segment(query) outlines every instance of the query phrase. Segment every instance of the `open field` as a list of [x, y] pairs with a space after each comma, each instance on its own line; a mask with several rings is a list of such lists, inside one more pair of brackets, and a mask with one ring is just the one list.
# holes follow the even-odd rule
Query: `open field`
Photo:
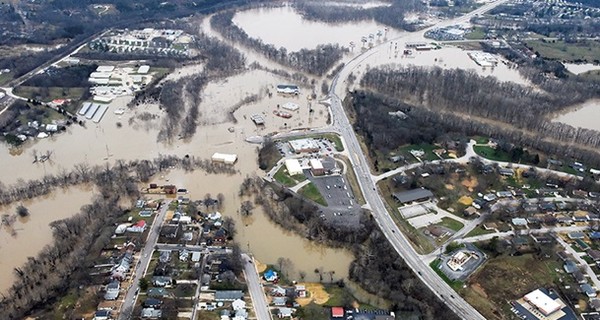
[[475, 27], [472, 32], [465, 34], [465, 39], [473, 40], [477, 40], [484, 39], [486, 34], [485, 35], [485, 31], [480, 27]]
[[473, 237], [486, 234], [493, 233], [496, 231], [492, 230], [485, 230], [483, 227], [479, 226], [477, 227], [476, 227], [468, 233], [465, 237]]
[[510, 162], [511, 160], [510, 155], [506, 152], [497, 148], [495, 149], [489, 146], [474, 146], [474, 151], [479, 155], [483, 157], [488, 159], [497, 161]]
[[510, 307], [508, 303], [539, 287], [551, 286], [559, 279], [560, 275], [556, 270], [561, 270], [561, 265], [555, 259], [539, 259], [531, 254], [526, 254], [519, 256], [513, 256], [503, 255], [489, 260], [469, 279], [467, 287], [458, 291], [469, 303], [473, 305], [488, 319], [503, 319], [498, 314], [508, 314]]
[[26, 86], [20, 86], [16, 88], [14, 93], [20, 96], [27, 98], [35, 99], [39, 98], [41, 100], [46, 102], [51, 101], [55, 99], [66, 99], [79, 100], [83, 95], [86, 89], [82, 87], [74, 88], [51, 87], [47, 88], [36, 87]]
[[549, 59], [564, 61], [583, 61], [592, 62], [595, 60], [600, 60], [600, 44], [596, 41], [581, 41], [574, 43], [567, 43], [563, 41], [555, 40], [548, 41], [540, 40], [526, 41], [526, 44], [543, 57]]
[[278, 182], [287, 187], [290, 187], [294, 186], [300, 182], [306, 180], [306, 178], [304, 175], [300, 175], [290, 176], [287, 172], [285, 166], [282, 166], [275, 174], [273, 178]]
[[445, 217], [441, 219], [443, 221], [442, 222], [438, 224], [454, 231], [458, 231], [462, 229], [464, 226], [464, 224], [458, 221], [451, 218]]
[[303, 187], [299, 190], [299, 194], [321, 205], [326, 206], [327, 206], [327, 203], [319, 191], [313, 183], [310, 183]]

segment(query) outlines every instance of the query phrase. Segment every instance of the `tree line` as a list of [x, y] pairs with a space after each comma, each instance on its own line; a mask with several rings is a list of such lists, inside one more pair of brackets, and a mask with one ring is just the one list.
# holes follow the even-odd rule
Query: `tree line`
[[294, 7], [307, 19], [332, 23], [346, 23], [350, 21], [358, 21], [373, 20], [397, 29], [403, 29], [409, 31], [416, 31], [415, 24], [407, 23], [404, 19], [407, 12], [420, 12], [424, 10], [425, 6], [421, 1], [411, 0], [396, 0], [391, 2], [391, 6], [386, 6], [374, 7], [366, 9], [349, 6], [339, 5], [333, 5], [325, 3], [313, 1], [295, 2]]
[[301, 71], [316, 75], [323, 75], [338, 61], [342, 58], [343, 54], [349, 50], [336, 44], [319, 45], [314, 50], [304, 49], [294, 52], [288, 52], [286, 48], [281, 48], [277, 49], [274, 45], [266, 44], [261, 40], [252, 38], [243, 30], [232, 22], [235, 11], [225, 11], [212, 16], [210, 22], [212, 27], [221, 33], [225, 38], [242, 44], [262, 54], [271, 60], [295, 69]]
[[274, 222], [281, 226], [313, 241], [330, 246], [349, 249], [353, 252], [355, 258], [350, 267], [350, 279], [360, 284], [362, 288], [369, 292], [392, 302], [394, 311], [411, 314], [424, 319], [458, 319], [424, 284], [420, 282], [412, 270], [390, 245], [385, 237], [380, 231], [371, 215], [365, 211], [361, 213], [360, 222], [355, 226], [351, 226], [327, 223], [320, 219], [317, 207], [303, 199], [287, 191], [272, 184], [268, 184], [258, 176], [246, 178], [240, 187], [240, 196], [253, 197], [256, 205], [262, 206], [266, 215]]

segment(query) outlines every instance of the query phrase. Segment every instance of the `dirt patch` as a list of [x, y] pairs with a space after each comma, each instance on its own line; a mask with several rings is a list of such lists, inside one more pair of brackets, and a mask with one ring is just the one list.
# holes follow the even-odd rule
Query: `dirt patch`
[[317, 304], [321, 305], [325, 303], [329, 300], [330, 296], [325, 290], [322, 284], [318, 283], [299, 283], [304, 284], [306, 289], [308, 293], [308, 297], [304, 298], [296, 298], [296, 302], [302, 306], [308, 305], [311, 301]]
[[258, 272], [261, 273], [267, 270], [267, 265], [262, 263], [259, 261], [255, 259], [254, 259], [256, 267]]
[[471, 192], [472, 192], [474, 188], [478, 185], [478, 181], [476, 177], [470, 177], [472, 178], [465, 179], [460, 183], [465, 187]]
[[473, 203], [473, 199], [469, 196], [462, 196], [458, 201], [459, 203], [465, 205], [465, 206], [469, 206]]
[[479, 283], [475, 283], [471, 285], [472, 290], [476, 292], [478, 294], [485, 298], [488, 298], [488, 296], [484, 289], [483, 289]]

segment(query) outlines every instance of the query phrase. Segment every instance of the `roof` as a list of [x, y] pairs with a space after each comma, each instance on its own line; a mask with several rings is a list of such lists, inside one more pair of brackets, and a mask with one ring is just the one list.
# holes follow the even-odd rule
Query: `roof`
[[524, 299], [541, 311], [544, 315], [548, 315], [560, 309], [561, 309], [561, 305], [539, 289], [537, 289], [525, 295]]
[[294, 175], [298, 173], [298, 172], [302, 172], [302, 169], [300, 164], [298, 160], [296, 159], [286, 159], [285, 162], [285, 166], [287, 170], [290, 175]]
[[319, 159], [310, 159], [310, 165], [313, 169], [317, 170], [320, 169], [324, 169], [323, 165]]
[[162, 315], [162, 311], [157, 309], [151, 308], [144, 308], [143, 310], [142, 308], [141, 317], [144, 318], [160, 318]]
[[239, 290], [221, 290], [215, 292], [215, 300], [220, 301], [218, 300], [225, 301], [232, 301], [237, 299], [241, 299], [243, 296], [243, 292]]
[[430, 190], [422, 188], [399, 192], [397, 192], [393, 194], [394, 198], [398, 201], [402, 203], [406, 203], [426, 198], [432, 198], [433, 194]]
[[168, 292], [163, 288], [149, 288], [147, 294], [149, 296], [156, 296], [154, 297], [163, 296], [167, 296], [168, 294]]
[[342, 307], [332, 307], [331, 309], [331, 313], [332, 317], [336, 318], [340, 318], [344, 316], [344, 308]]
[[568, 237], [571, 239], [582, 239], [586, 236], [585, 235], [583, 232], [575, 231], [577, 232], [572, 232], [568, 234]]
[[590, 284], [586, 283], [581, 285], [580, 286], [581, 290], [587, 295], [590, 296], [594, 296], [596, 293], [596, 291]]
[[570, 273], [575, 273], [573, 272], [577, 271], [577, 265], [571, 260], [567, 260], [564, 265], [563, 267], [565, 271], [565, 272]]
[[211, 158], [213, 161], [217, 161], [226, 163], [231, 164], [235, 163], [237, 160], [237, 156], [238, 155], [234, 154], [214, 153]]

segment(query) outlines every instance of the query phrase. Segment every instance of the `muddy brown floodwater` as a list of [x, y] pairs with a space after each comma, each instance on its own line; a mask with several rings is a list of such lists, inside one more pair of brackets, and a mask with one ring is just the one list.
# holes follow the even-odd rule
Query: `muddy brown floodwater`
[[584, 102], [583, 104], [576, 106], [570, 111], [559, 116], [554, 119], [554, 121], [561, 122], [572, 126], [600, 131], [600, 122], [597, 120], [600, 119], [600, 100], [595, 99]]
[[[12, 235], [11, 228], [4, 226], [0, 229], [0, 275], [0, 292], [4, 292], [12, 283], [15, 278], [13, 270], [27, 261], [27, 257], [34, 256], [46, 245], [52, 242], [52, 232], [49, 224], [54, 221], [70, 217], [78, 213], [81, 206], [90, 203], [93, 196], [93, 189], [89, 187], [75, 187], [65, 190], [58, 190], [46, 196], [23, 202], [24, 206], [29, 209], [30, 215], [24, 218], [17, 217], [12, 227], [17, 234]], [[15, 203], [9, 206], [0, 206], [0, 215], [8, 214], [13, 216], [16, 212], [16, 207], [21, 203]]]

